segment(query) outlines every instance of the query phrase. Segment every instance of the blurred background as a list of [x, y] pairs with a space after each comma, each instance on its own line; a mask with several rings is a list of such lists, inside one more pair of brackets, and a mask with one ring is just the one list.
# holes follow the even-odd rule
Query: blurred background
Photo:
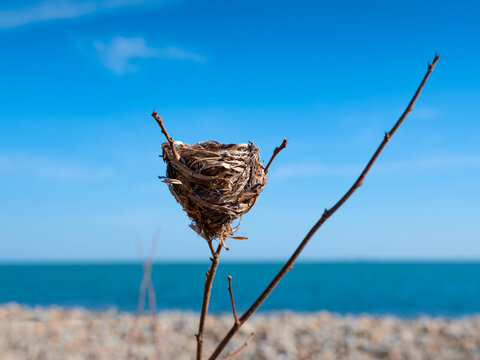
[[352, 184], [384, 136], [404, 110], [437, 51], [442, 57], [412, 112], [379, 159], [359, 191], [320, 230], [300, 258], [300, 263], [265, 304], [265, 309], [328, 310], [340, 312], [383, 312], [407, 315], [422, 313], [450, 315], [478, 312], [480, 291], [480, 226], [478, 210], [480, 199], [480, 130], [478, 101], [480, 94], [480, 4], [475, 1], [339, 1], [335, 2], [289, 1], [62, 0], [2, 1], [0, 5], [0, 264], [0, 302], [16, 301], [30, 305], [78, 305], [96, 308], [112, 306], [128, 310], [135, 309], [142, 271], [135, 242], [139, 238], [147, 250], [157, 230], [160, 234], [153, 275], [160, 308], [199, 309], [209, 251], [204, 241], [188, 227], [190, 221], [157, 175], [165, 175], [165, 165], [159, 156], [164, 138], [150, 114], [156, 108], [173, 139], [189, 143], [213, 139], [225, 143], [255, 142], [266, 162], [284, 137], [289, 145], [276, 159], [269, 173], [268, 182], [255, 207], [243, 218], [239, 234], [249, 239], [230, 242], [230, 251], [223, 254], [219, 277], [222, 282], [213, 310], [230, 309], [224, 276], [230, 272], [239, 286], [239, 307], [243, 310], [266, 284], [325, 209], [333, 205]]

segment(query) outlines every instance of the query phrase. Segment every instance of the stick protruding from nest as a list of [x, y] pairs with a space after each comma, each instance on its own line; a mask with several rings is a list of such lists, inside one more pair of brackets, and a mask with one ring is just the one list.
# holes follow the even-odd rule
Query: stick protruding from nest
[[155, 110], [152, 113], [152, 117], [156, 120], [161, 129], [162, 132], [165, 136], [169, 144], [174, 155], [177, 160], [179, 159], [179, 156], [175, 148], [174, 141], [172, 137], [170, 137], [163, 123], [163, 119], [159, 116]]

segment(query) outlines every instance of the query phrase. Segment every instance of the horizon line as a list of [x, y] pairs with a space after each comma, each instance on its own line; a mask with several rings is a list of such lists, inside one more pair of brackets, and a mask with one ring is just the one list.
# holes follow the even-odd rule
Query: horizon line
[[[356, 258], [348, 259], [344, 258], [322, 259], [308, 259], [298, 260], [295, 264], [398, 264], [480, 264], [480, 257], [478, 258]], [[141, 259], [41, 259], [29, 260], [16, 259], [14, 260], [0, 260], [0, 266], [61, 265], [135, 265], [143, 263]], [[248, 260], [234, 259], [224, 260], [222, 264], [233, 265], [237, 264], [241, 265], [245, 264], [260, 265], [264, 264], [281, 265], [287, 260], [283, 259], [254, 259]], [[209, 260], [193, 259], [154, 259], [153, 265], [199, 265], [208, 264]]]

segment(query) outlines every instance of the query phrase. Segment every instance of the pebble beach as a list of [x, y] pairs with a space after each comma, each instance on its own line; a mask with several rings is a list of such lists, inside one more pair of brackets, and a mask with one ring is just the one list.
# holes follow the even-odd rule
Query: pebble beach
[[[256, 314], [241, 329], [222, 355], [222, 359], [242, 345], [253, 331], [255, 335], [235, 359], [433, 359], [480, 359], [480, 316], [476, 315], [457, 318], [445, 318], [419, 317], [409, 319], [390, 316], [350, 315], [342, 316], [326, 312], [306, 313], [274, 312]], [[134, 339], [129, 346], [129, 337], [135, 318], [134, 314], [114, 310], [94, 311], [78, 308], [30, 308], [11, 303], [0, 306], [0, 359], [7, 360], [47, 359], [51, 360], [70, 359], [108, 360], [126, 359], [130, 347], [132, 359], [156, 359], [152, 317], [147, 314], [138, 317]], [[193, 359], [196, 345], [194, 335], [198, 325], [198, 314], [184, 311], [170, 311], [157, 313], [156, 322], [157, 347], [161, 359]], [[232, 314], [209, 315], [205, 340], [205, 354], [210, 353], [233, 322]]]

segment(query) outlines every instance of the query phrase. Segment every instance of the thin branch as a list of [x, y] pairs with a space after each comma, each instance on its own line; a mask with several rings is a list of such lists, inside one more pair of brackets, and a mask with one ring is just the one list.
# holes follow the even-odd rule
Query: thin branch
[[232, 284], [232, 277], [233, 276], [229, 275], [227, 277], [229, 284], [228, 289], [230, 296], [232, 307], [233, 314], [235, 322], [235, 323], [239, 323], [239, 322], [236, 311], [234, 299], [233, 295]]
[[210, 298], [213, 281], [219, 262], [220, 254], [223, 247], [222, 241], [220, 241], [217, 249], [211, 259], [211, 265], [206, 275], [202, 305], [201, 313], [200, 317], [198, 334], [196, 334], [197, 344], [197, 350], [196, 359], [201, 360], [202, 358], [203, 339], [205, 326], [206, 317], [208, 312]]
[[212, 244], [212, 240], [207, 240], [208, 245], [211, 252], [212, 256], [215, 256], [215, 250]]
[[160, 360], [160, 346], [158, 336], [157, 326], [156, 307], [156, 295], [152, 281], [150, 281], [147, 291], [148, 292], [149, 304], [151, 319], [152, 335], [154, 340], [155, 354], [155, 359]]
[[140, 258], [142, 259], [142, 265], [144, 273], [140, 286], [137, 309], [135, 316], [134, 321], [130, 330], [128, 344], [127, 355], [127, 359], [133, 359], [133, 349], [137, 327], [138, 320], [145, 307], [145, 295], [148, 290], [150, 314], [151, 312], [152, 331], [154, 339], [156, 360], [160, 360], [160, 349], [158, 341], [156, 322], [156, 297], [151, 277], [152, 270], [153, 258], [157, 248], [158, 242], [158, 232], [154, 238], [154, 240], [148, 257], [143, 261], [143, 250], [141, 242], [137, 241], [137, 246]]
[[160, 127], [162, 132], [170, 145], [173, 154], [178, 161], [180, 158], [174, 144], [174, 141], [172, 137], [170, 137], [163, 123], [163, 119], [159, 116], [155, 110], [154, 110], [151, 115], [157, 122]]
[[157, 331], [156, 305], [156, 295], [155, 290], [153, 284], [152, 275], [153, 261], [156, 251], [158, 244], [159, 237], [158, 232], [155, 238], [151, 248], [150, 253], [144, 265], [144, 270], [148, 275], [148, 285], [147, 289], [149, 305], [150, 312], [151, 316], [151, 320], [152, 334], [154, 341], [155, 352], [155, 356], [156, 360], [160, 360], [160, 346]]
[[288, 271], [293, 267], [294, 263], [307, 244], [316, 232], [330, 216], [331, 216], [338, 210], [363, 183], [364, 179], [378, 157], [386, 145], [408, 115], [412, 110], [416, 101], [426, 82], [434, 68], [440, 56], [436, 55], [432, 63], [428, 65], [428, 70], [410, 102], [404, 112], [400, 117], [391, 130], [385, 134], [384, 138], [375, 152], [358, 178], [352, 186], [338, 202], [330, 209], [325, 209], [324, 213], [307, 234], [303, 240], [291, 256], [271, 282], [263, 292], [245, 313], [241, 316], [239, 323], [234, 325], [219, 344], [208, 360], [213, 360], [217, 358], [221, 352], [237, 331], [260, 306], [273, 290]]
[[226, 360], [230, 360], [232, 359], [242, 351], [242, 350], [248, 346], [248, 343], [254, 336], [255, 335], [254, 332], [252, 332], [243, 345], [240, 347], [225, 359]]
[[272, 163], [274, 159], [282, 149], [284, 149], [287, 145], [287, 139], [283, 139], [281, 145], [275, 148], [271, 158], [270, 159], [265, 168], [265, 174], [267, 174], [270, 166]]

